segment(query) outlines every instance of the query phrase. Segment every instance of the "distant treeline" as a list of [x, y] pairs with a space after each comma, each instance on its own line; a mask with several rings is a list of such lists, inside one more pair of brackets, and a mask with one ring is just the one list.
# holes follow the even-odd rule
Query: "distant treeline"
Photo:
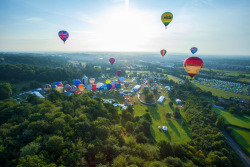
[[57, 67], [61, 67], [66, 65], [67, 64], [68, 64], [69, 59], [64, 57], [54, 56], [43, 56], [37, 55], [36, 57], [34, 53], [34, 55], [28, 55], [6, 54], [0, 53], [0, 64], [24, 64], [35, 65], [44, 66]]
[[80, 69], [75, 67], [55, 67], [57, 68], [50, 67], [22, 64], [0, 64], [0, 72], [1, 80], [6, 80], [12, 82], [10, 83], [15, 83], [21, 81], [33, 81], [31, 80], [42, 82], [46, 82], [50, 83], [54, 81], [61, 81], [65, 80], [70, 81], [73, 79], [79, 78], [83, 77], [84, 74], [88, 74], [88, 75], [93, 77], [97, 77], [101, 76], [101, 70], [92, 66], [88, 66], [88, 65], [84, 68]]

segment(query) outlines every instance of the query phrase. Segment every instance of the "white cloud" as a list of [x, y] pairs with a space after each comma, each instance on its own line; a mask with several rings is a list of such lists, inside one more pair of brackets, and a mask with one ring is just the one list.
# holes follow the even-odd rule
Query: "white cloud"
[[38, 17], [31, 17], [26, 19], [28, 21], [41, 21], [42, 19]]

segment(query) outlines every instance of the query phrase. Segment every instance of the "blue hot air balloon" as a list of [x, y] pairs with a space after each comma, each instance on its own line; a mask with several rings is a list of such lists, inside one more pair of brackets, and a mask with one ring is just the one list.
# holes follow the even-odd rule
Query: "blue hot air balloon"
[[198, 51], [197, 47], [193, 47], [190, 49], [192, 54], [194, 54]]
[[68, 38], [69, 37], [69, 33], [66, 31], [62, 30], [60, 31], [59, 31], [58, 35], [61, 39], [62, 41], [63, 39], [64, 44], [65, 42]]
[[107, 88], [109, 91], [112, 87], [112, 84], [107, 84]]
[[115, 84], [115, 86], [118, 90], [119, 89], [121, 88], [121, 84]]
[[77, 87], [81, 84], [81, 81], [79, 80], [75, 80], [74, 83]]
[[122, 84], [125, 80], [125, 78], [124, 77], [120, 77], [120, 79], [119, 79], [121, 82]]
[[92, 85], [87, 85], [86, 87], [88, 91], [91, 91], [92, 89]]

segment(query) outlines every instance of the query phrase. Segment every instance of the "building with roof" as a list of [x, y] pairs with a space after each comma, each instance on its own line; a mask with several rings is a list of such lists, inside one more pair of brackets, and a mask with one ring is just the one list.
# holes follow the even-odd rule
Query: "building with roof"
[[158, 100], [157, 101], [158, 103], [162, 103], [164, 101], [165, 97], [164, 96], [160, 96]]
[[139, 89], [140, 91], [141, 85], [137, 85], [131, 90], [134, 90], [136, 93]]

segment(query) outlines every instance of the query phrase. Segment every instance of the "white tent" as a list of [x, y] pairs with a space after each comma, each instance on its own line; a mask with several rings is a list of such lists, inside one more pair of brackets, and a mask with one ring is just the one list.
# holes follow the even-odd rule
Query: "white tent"
[[158, 103], [162, 103], [165, 98], [164, 96], [160, 96], [160, 97], [157, 101]]
[[180, 99], [176, 99], [176, 103], [179, 104], [181, 103], [181, 100]]
[[161, 128], [161, 126], [158, 126], [159, 131]]
[[162, 127], [163, 131], [167, 131], [167, 126], [164, 126]]

